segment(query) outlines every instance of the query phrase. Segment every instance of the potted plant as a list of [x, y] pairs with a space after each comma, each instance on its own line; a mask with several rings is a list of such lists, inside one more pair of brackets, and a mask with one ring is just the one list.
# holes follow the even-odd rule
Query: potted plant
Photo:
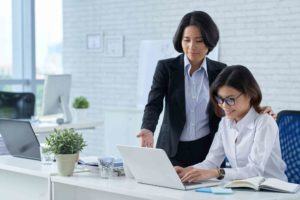
[[74, 110], [75, 108], [74, 121], [78, 121], [77, 122], [82, 120], [86, 120], [87, 114], [87, 110], [89, 107], [89, 103], [86, 97], [82, 96], [81, 96], [74, 98], [73, 105], [72, 103]]
[[52, 152], [55, 156], [57, 164], [58, 170], [59, 175], [66, 176], [70, 176], [72, 175], [74, 170], [75, 164], [78, 160], [79, 156], [79, 152], [82, 151], [85, 146], [87, 146], [81, 134], [77, 133], [74, 129], [54, 129], [54, 132], [49, 135], [49, 137], [46, 137], [46, 144], [48, 147], [48, 151]]

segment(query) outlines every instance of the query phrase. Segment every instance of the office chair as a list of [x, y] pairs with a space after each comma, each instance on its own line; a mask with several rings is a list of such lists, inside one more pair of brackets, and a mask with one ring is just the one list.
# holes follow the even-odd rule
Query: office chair
[[288, 178], [289, 182], [300, 184], [300, 111], [293, 111], [285, 110], [278, 113], [277, 122], [277, 123], [279, 127], [279, 135], [282, 155], [283, 159], [286, 163], [287, 167], [286, 172], [285, 172]]
[[35, 101], [35, 95], [32, 93], [26, 93], [6, 92], [0, 91], [0, 118], [19, 119], [29, 119], [34, 115]]

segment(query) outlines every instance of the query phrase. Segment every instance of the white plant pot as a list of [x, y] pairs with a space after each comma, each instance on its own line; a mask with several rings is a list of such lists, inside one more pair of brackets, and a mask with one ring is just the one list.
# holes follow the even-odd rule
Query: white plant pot
[[56, 160], [58, 172], [59, 175], [64, 176], [69, 176], [73, 175], [74, 170], [75, 166], [75, 163], [78, 161], [79, 153], [75, 153], [77, 154], [57, 154], [56, 156]]
[[87, 119], [87, 113], [88, 109], [74, 109], [74, 117], [73, 115], [74, 122], [79, 122], [86, 121]]

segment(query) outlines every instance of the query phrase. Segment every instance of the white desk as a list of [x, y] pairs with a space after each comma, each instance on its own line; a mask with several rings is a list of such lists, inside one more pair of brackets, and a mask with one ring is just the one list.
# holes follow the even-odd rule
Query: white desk
[[92, 121], [74, 122], [59, 125], [56, 123], [48, 123], [42, 122], [44, 123], [33, 123], [32, 126], [34, 131], [37, 135], [37, 137], [40, 143], [44, 143], [45, 142], [45, 138], [52, 132], [53, 132], [55, 128], [58, 129], [69, 128], [73, 128], [76, 130], [81, 130], [94, 129], [98, 126], [101, 126], [103, 123], [103, 121], [99, 121]]
[[52, 194], [53, 200], [64, 200], [68, 199], [77, 200], [81, 199], [90, 200], [104, 199], [107, 200], [133, 199], [131, 200], [142, 199], [167, 200], [181, 200], [185, 199], [194, 200], [211, 200], [209, 199], [218, 200], [251, 200], [255, 199], [264, 200], [300, 200], [300, 191], [296, 194], [290, 194], [270, 192], [256, 192], [252, 190], [234, 190], [234, 194], [228, 195], [216, 195], [208, 193], [200, 193], [193, 191], [183, 191], [159, 187], [136, 183], [134, 180], [125, 178], [125, 177], [109, 179], [103, 179], [98, 176], [100, 175], [89, 173], [81, 173], [75, 175], [72, 177], [61, 177], [57, 176], [51, 177], [52, 189]]
[[32, 124], [34, 132], [37, 134], [49, 133], [53, 131], [55, 127], [57, 129], [69, 128], [73, 128], [77, 130], [94, 129], [98, 126], [102, 125], [103, 123], [103, 121], [99, 121], [101, 120], [97, 121], [92, 121], [74, 122], [59, 125], [56, 123], [43, 123], [45, 122], [39, 123], [34, 123]]
[[130, 200], [144, 199], [167, 200], [180, 200], [184, 199], [195, 200], [207, 199], [222, 200], [248, 200], [252, 199], [267, 200], [300, 200], [300, 191], [296, 194], [290, 194], [270, 192], [256, 192], [251, 190], [243, 191], [236, 191], [231, 195], [218, 195], [202, 193], [198, 193], [194, 191], [183, 191], [159, 187], [141, 184], [136, 183], [133, 179], [128, 179], [124, 177], [119, 177], [111, 179], [102, 179], [96, 174], [86, 172], [75, 174], [71, 177], [65, 177], [55, 176], [56, 172], [56, 165], [42, 165], [39, 161], [10, 157], [12, 156], [0, 156], [0, 196], [1, 200], [70, 200], [77, 200], [82, 199], [89, 200], [106, 199], [104, 200], [121, 199]]
[[40, 161], [36, 161], [27, 159], [17, 158], [10, 156], [0, 156], [0, 200], [20, 200], [18, 199], [26, 200], [51, 200], [51, 189], [50, 176], [56, 172], [56, 165], [42, 165]]

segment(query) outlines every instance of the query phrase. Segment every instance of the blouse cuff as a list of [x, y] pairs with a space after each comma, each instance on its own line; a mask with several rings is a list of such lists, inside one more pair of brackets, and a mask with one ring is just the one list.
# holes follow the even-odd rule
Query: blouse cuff
[[235, 169], [231, 168], [224, 168], [225, 173], [224, 180], [235, 180], [236, 178], [237, 171]]

